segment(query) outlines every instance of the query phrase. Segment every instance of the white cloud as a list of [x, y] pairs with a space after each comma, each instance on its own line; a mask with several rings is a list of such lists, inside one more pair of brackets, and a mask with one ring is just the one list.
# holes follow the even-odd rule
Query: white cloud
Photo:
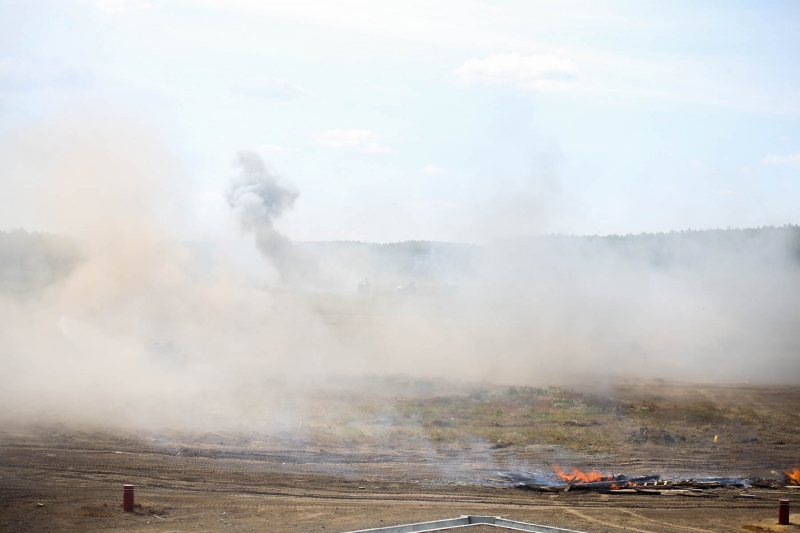
[[718, 195], [727, 196], [737, 195], [736, 194], [736, 192], [732, 190], [722, 190], [717, 192]]
[[691, 170], [695, 172], [701, 172], [706, 170], [707, 166], [704, 162], [698, 159], [693, 159], [688, 160], [688, 165]]
[[[698, 53], [684, 47], [661, 49], [655, 56], [648, 47], [625, 46], [618, 43], [637, 42], [641, 28], [654, 28], [653, 35], [664, 35], [680, 20], [659, 11], [655, 16], [618, 8], [610, 8], [603, 3], [582, 2], [580, 8], [561, 2], [533, 2], [499, 3], [482, 0], [378, 2], [366, 0], [343, 0], [335, 2], [311, 0], [179, 0], [176, 5], [206, 9], [219, 13], [269, 21], [280, 20], [343, 31], [355, 36], [376, 36], [471, 50], [513, 50], [526, 55], [517, 57], [534, 65], [533, 79], [501, 78], [520, 87], [562, 89], [576, 86], [595, 95], [622, 99], [639, 98], [694, 103], [719, 107], [797, 114], [800, 104], [791, 83], [774, 83], [770, 76], [752, 76], [753, 70], [764, 67], [761, 61], [753, 64], [741, 57], [729, 54]], [[118, 10], [161, 2], [156, 0], [77, 0], [94, 4], [106, 10]], [[469, 78], [479, 73], [486, 82], [486, 62], [493, 58], [514, 58], [514, 53], [482, 59], [472, 59], [457, 70]], [[237, 35], [225, 43], [225, 48], [239, 47], [243, 54], [251, 54], [254, 38]], [[609, 31], [617, 36], [614, 46], [598, 45], [593, 36]], [[555, 58], [549, 77], [541, 74], [541, 67], [549, 61], [535, 58]], [[704, 28], [714, 18], [695, 22]], [[493, 74], [488, 79], [499, 81]]]
[[765, 156], [762, 160], [762, 163], [766, 165], [790, 164], [796, 168], [800, 169], [800, 153], [796, 154], [784, 156], [770, 155]]
[[416, 206], [422, 208], [427, 209], [438, 210], [458, 208], [459, 206], [457, 203], [448, 201], [423, 201], [417, 203]]
[[488, 27], [490, 19], [504, 20], [504, 15], [495, 7], [487, 7], [482, 0], [461, 0], [457, 2], [449, 0], [433, 2], [424, 0], [406, 0], [402, 2], [376, 2], [372, 0], [338, 0], [334, 2], [314, 0], [187, 0], [192, 3], [208, 6], [222, 11], [243, 13], [249, 15], [300, 21], [318, 26], [370, 35], [446, 45], [484, 46], [513, 46], [520, 43], [520, 39], [499, 33]]
[[367, 130], [351, 129], [347, 130], [341, 129], [332, 129], [314, 133], [310, 138], [309, 143], [316, 146], [332, 148], [347, 148], [374, 154], [381, 154], [392, 153], [392, 149], [382, 145], [377, 142], [377, 135], [374, 131]]
[[576, 86], [581, 73], [577, 65], [570, 60], [554, 55], [538, 55], [523, 56], [517, 53], [492, 55], [484, 59], [473, 58], [467, 60], [464, 64], [453, 71], [454, 75], [463, 82], [481, 82], [512, 86], [521, 89], [567, 90]]
[[431, 164], [428, 165], [422, 169], [422, 173], [431, 174], [441, 174], [445, 172], [445, 168], [441, 167], [437, 167]]
[[288, 79], [279, 77], [275, 78], [267, 77], [261, 77], [250, 81], [235, 85], [233, 89], [248, 96], [259, 97], [264, 97], [282, 99], [289, 99], [314, 96], [311, 91], [301, 86], [290, 83]]
[[783, 141], [788, 141], [790, 137], [783, 135], [776, 137], [776, 140]]
[[5, 57], [0, 60], [0, 92], [11, 91], [26, 91], [48, 87], [75, 88], [84, 88], [90, 86], [93, 81], [93, 76], [89, 70], [56, 62], [45, 63], [28, 61], [24, 59], [13, 57]]
[[117, 13], [135, 10], [150, 9], [157, 7], [153, 1], [147, 0], [90, 0], [92, 5], [98, 10], [109, 13]]
[[292, 152], [296, 152], [300, 151], [296, 148], [284, 147], [278, 145], [270, 144], [263, 144], [257, 150], [263, 153], [271, 153]]

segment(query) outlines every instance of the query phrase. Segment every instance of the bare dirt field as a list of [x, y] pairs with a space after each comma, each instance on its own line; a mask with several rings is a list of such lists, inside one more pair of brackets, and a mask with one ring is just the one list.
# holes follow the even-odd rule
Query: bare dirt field
[[[659, 474], [663, 479], [714, 476], [784, 480], [783, 469], [792, 468], [800, 455], [800, 387], [709, 386], [651, 383], [618, 383], [593, 393], [588, 389], [466, 386], [443, 389], [402, 386], [414, 394], [394, 394], [387, 384], [382, 393], [322, 391], [293, 413], [301, 421], [290, 429], [273, 432], [138, 432], [49, 424], [36, 426], [5, 422], [0, 433], [0, 532], [86, 531], [215, 531], [336, 532], [475, 514], [490, 515], [589, 532], [800, 531], [800, 518], [791, 518], [798, 525], [776, 526], [777, 500], [784, 497], [800, 510], [800, 490], [789, 488], [719, 488], [678, 495], [593, 493], [583, 491], [536, 493], [495, 482], [497, 470], [532, 472], [547, 478], [555, 465], [631, 475]], [[122, 484], [135, 484], [137, 508], [132, 514], [121, 511]]]

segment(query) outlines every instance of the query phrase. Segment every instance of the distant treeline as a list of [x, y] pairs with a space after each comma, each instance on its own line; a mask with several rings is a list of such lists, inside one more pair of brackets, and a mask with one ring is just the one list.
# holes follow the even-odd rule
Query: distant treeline
[[21, 295], [39, 291], [45, 287], [65, 277], [78, 264], [80, 257], [79, 249], [69, 237], [42, 233], [31, 233], [17, 228], [7, 232], [0, 230], [0, 293]]
[[[779, 227], [714, 230], [690, 230], [658, 233], [600, 236], [549, 235], [505, 240], [489, 245], [423, 241], [411, 241], [383, 244], [348, 241], [299, 243], [301, 247], [314, 253], [323, 268], [344, 269], [352, 271], [354, 275], [401, 280], [468, 277], [494, 258], [501, 261], [511, 258], [517, 263], [542, 261], [557, 263], [561, 259], [572, 261], [579, 256], [589, 262], [606, 258], [611, 255], [656, 267], [669, 268], [675, 266], [691, 267], [701, 261], [706, 264], [747, 261], [777, 264], [794, 263], [800, 266], [800, 226], [788, 225]], [[69, 237], [15, 229], [8, 232], [0, 231], [0, 294], [25, 294], [35, 292], [66, 277], [81, 260], [81, 254], [76, 244]]]
[[415, 241], [381, 244], [350, 241], [302, 243], [302, 246], [313, 251], [323, 258], [338, 258], [340, 263], [348, 256], [366, 258], [372, 275], [399, 275], [412, 278], [468, 276], [493, 258], [512, 259], [516, 262], [574, 260], [577, 255], [590, 262], [614, 256], [655, 267], [691, 266], [698, 263], [748, 260], [769, 263], [795, 262], [800, 266], [800, 226], [788, 225], [777, 227], [769, 226], [758, 228], [672, 231], [667, 233], [652, 233], [600, 236], [547, 235], [503, 240], [489, 245], [477, 245], [445, 242]]
[[658, 266], [684, 265], [689, 266], [698, 261], [731, 259], [735, 256], [773, 263], [789, 261], [800, 262], [800, 225], [786, 225], [777, 227], [771, 226], [756, 228], [671, 231], [667, 233], [652, 233], [600, 236], [573, 236], [555, 235], [509, 240], [498, 245], [534, 250], [579, 249], [590, 256], [592, 252], [610, 251], [620, 256]]

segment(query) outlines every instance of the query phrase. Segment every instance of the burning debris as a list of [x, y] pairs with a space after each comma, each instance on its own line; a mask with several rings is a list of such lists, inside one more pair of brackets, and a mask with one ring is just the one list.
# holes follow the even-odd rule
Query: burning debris
[[784, 474], [786, 477], [786, 484], [792, 486], [800, 486], [800, 465], [795, 465], [793, 469], [789, 470], [784, 470]]
[[595, 471], [590, 471], [586, 473], [581, 472], [578, 468], [573, 467], [571, 474], [564, 473], [558, 465], [553, 465], [554, 472], [559, 479], [570, 484], [577, 482], [582, 483], [589, 483], [615, 481], [614, 476], [604, 476]]
[[634, 477], [618, 474], [602, 474], [593, 470], [585, 472], [575, 467], [568, 472], [563, 471], [558, 465], [553, 465], [554, 472], [550, 475], [527, 472], [517, 472], [507, 471], [497, 472], [498, 477], [489, 480], [511, 487], [540, 492], [553, 492], [588, 491], [619, 494], [628, 493], [698, 496], [714, 496], [704, 491], [709, 489], [722, 488], [748, 488], [752, 487], [778, 489], [784, 485], [800, 487], [800, 468], [784, 471], [787, 480], [783, 483], [776, 479], [746, 478], [733, 477], [729, 478], [719, 477], [714, 478], [664, 479], [659, 475], [638, 476]]
[[567, 492], [571, 490], [582, 490], [609, 491], [632, 487], [645, 487], [650, 483], [654, 486], [661, 481], [660, 476], [652, 476], [630, 477], [623, 475], [603, 475], [595, 470], [584, 472], [574, 467], [570, 473], [562, 471], [558, 465], [553, 465], [554, 476], [545, 477], [527, 472], [523, 473], [503, 472], [498, 473], [505, 483], [512, 483], [514, 487], [543, 492]]

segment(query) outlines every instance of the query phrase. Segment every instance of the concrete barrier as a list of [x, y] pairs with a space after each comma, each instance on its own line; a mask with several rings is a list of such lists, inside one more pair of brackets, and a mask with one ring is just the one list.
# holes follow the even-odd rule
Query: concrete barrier
[[539, 533], [584, 533], [577, 531], [533, 524], [505, 519], [499, 517], [472, 515], [466, 515], [456, 518], [425, 522], [360, 530], [345, 533], [425, 533], [472, 526], [480, 524], [493, 526], [512, 530]]

